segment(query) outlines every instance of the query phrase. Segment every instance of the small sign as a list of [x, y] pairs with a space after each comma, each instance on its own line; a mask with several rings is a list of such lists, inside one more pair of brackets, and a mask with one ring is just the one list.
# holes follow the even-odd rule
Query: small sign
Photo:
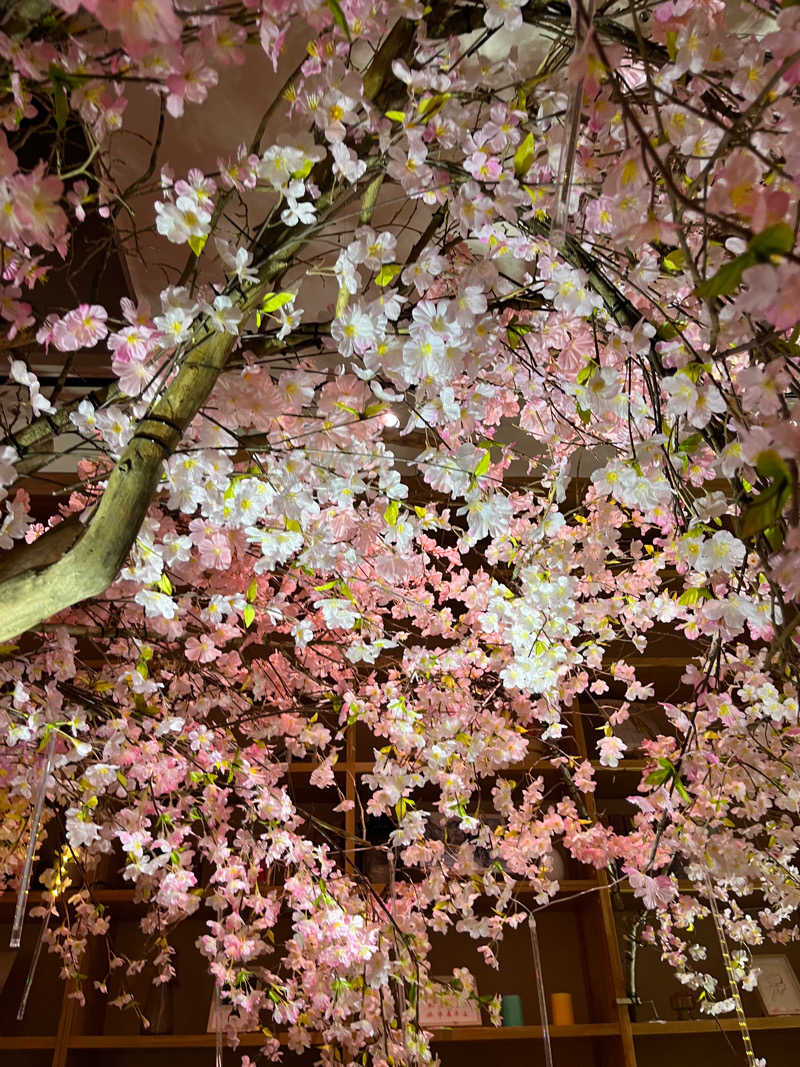
[[426, 1029], [466, 1026], [481, 1026], [482, 1022], [479, 1002], [471, 998], [467, 992], [453, 989], [446, 979], [432, 978], [436, 992], [422, 994], [419, 1007], [419, 1021], [421, 1026]]

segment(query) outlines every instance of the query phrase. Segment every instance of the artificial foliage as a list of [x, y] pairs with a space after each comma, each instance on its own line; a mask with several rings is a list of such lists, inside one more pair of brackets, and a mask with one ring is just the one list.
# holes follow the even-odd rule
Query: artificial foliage
[[[640, 930], [711, 1013], [732, 1010], [730, 991], [709, 974], [695, 937], [713, 895], [740, 983], [752, 987], [751, 948], [797, 936], [800, 733], [797, 698], [800, 544], [798, 385], [800, 146], [800, 8], [793, 3], [613, 0], [590, 9], [554, 0], [422, 3], [418, 0], [131, 0], [26, 0], [0, 15], [0, 241], [4, 368], [0, 531], [0, 841], [4, 886], [19, 886], [36, 791], [52, 751], [40, 840], [51, 843], [49, 943], [80, 998], [91, 979], [118, 1004], [142, 1012], [126, 983], [145, 963], [172, 980], [172, 930], [202, 908], [206, 930], [197, 943], [230, 1011], [227, 1034], [263, 1028], [266, 1056], [322, 1038], [321, 1060], [408, 1064], [432, 1057], [417, 1011], [434, 934], [457, 930], [496, 963], [504, 934], [554, 897], [553, 848], [631, 888], [643, 907]], [[658, 737], [647, 741], [631, 827], [617, 831], [594, 812], [596, 776], [626, 758], [625, 722], [654, 691], [636, 666], [674, 640], [686, 651]], [[157, 296], [104, 304], [88, 280], [69, 306], [47, 304], [48, 276], [78, 275], [87, 229], [121, 260], [136, 260], [138, 235], [154, 233], [176, 262]], [[172, 129], [199, 130], [222, 71], [255, 61], [269, 102], [246, 144], [216, 129], [218, 156], [183, 174], [162, 157]], [[142, 961], [116, 952], [113, 920], [93, 898], [93, 874], [113, 867], [142, 903]], [[132, 93], [153, 93], [160, 107], [140, 176], [122, 188], [112, 166]], [[68, 377], [72, 359], [91, 350], [110, 372], [105, 387], [67, 400], [32, 369], [45, 364]], [[335, 769], [353, 729], [373, 738], [365, 791], [350, 790]], [[392, 892], [376, 890], [357, 859], [381, 819]], [[577, 756], [569, 725], [575, 704], [593, 707], [595, 764]], [[72, 457], [71, 486], [48, 500], [28, 491], [62, 453]], [[288, 771], [293, 760], [311, 765], [309, 786], [335, 801], [329, 817], [295, 794]], [[81, 961], [101, 941], [108, 974], [86, 979]], [[356, 810], [354, 838], [340, 830], [347, 809]]]

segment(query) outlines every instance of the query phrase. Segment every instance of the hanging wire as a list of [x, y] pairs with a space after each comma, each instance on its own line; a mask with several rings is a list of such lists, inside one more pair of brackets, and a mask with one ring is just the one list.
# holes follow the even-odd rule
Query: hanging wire
[[547, 1006], [536, 923], [534, 916], [531, 912], [528, 918], [529, 929], [539, 1005], [546, 1067], [553, 1067], [553, 1062]]
[[54, 753], [56, 733], [52, 730], [46, 752], [46, 757], [31, 821], [30, 834], [21, 882], [18, 892], [14, 917], [9, 943], [11, 948], [20, 948], [22, 932], [29, 893], [31, 877], [39, 830]]
[[732, 997], [734, 1003], [747, 1061], [751, 1067], [755, 1067], [756, 1061], [746, 1017], [743, 1007], [739, 990], [734, 963], [730, 955], [726, 937], [717, 906], [710, 875], [706, 873], [706, 888], [711, 911], [714, 921]]

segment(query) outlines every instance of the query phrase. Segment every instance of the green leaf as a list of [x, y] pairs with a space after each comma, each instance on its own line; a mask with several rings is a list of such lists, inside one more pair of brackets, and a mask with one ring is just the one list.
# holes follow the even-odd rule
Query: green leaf
[[656, 332], [656, 336], [661, 340], [671, 340], [678, 336], [678, 331], [672, 323], [668, 322], [665, 322], [661, 324]]
[[576, 382], [579, 386], [585, 384], [593, 374], [597, 368], [597, 364], [596, 360], [592, 358], [587, 361], [585, 365], [577, 375]]
[[300, 533], [302, 533], [302, 528], [298, 520], [287, 518], [285, 520], [285, 528], [290, 531]]
[[390, 284], [402, 269], [402, 264], [396, 263], [382, 265], [375, 279], [375, 284], [382, 287]]
[[404, 123], [406, 119], [406, 115], [404, 111], [390, 110], [385, 113], [386, 117], [393, 121], [397, 122]]
[[760, 262], [769, 261], [773, 255], [786, 255], [792, 251], [795, 241], [794, 229], [786, 222], [781, 222], [768, 227], [755, 236], [749, 243], [748, 248]]
[[739, 534], [741, 538], [746, 539], [765, 530], [773, 525], [781, 514], [790, 492], [790, 485], [775, 483], [754, 498], [741, 514], [739, 524]]
[[399, 513], [399, 505], [397, 500], [390, 500], [384, 512], [384, 518], [388, 525], [392, 526], [396, 525]]
[[347, 582], [342, 579], [337, 584], [341, 596], [355, 604], [356, 602], [354, 595]]
[[682, 270], [686, 263], [686, 257], [682, 247], [674, 250], [666, 256], [663, 261], [663, 265], [670, 271], [674, 272], [678, 272]]
[[759, 475], [774, 481], [782, 481], [789, 482], [791, 478], [790, 470], [781, 456], [773, 449], [768, 449], [759, 453], [756, 458], [756, 469]]
[[651, 785], [662, 785], [673, 776], [673, 772], [672, 768], [663, 769], [663, 768], [650, 773], [645, 779], [645, 783]]
[[199, 236], [200, 235], [195, 235], [189, 238], [188, 242], [191, 249], [194, 253], [196, 257], [200, 256], [207, 241], [207, 235]]
[[694, 452], [704, 444], [704, 437], [699, 433], [695, 433], [683, 439], [678, 446], [677, 451], [688, 455]]
[[261, 311], [265, 313], [270, 313], [291, 302], [295, 297], [295, 293], [288, 291], [283, 291], [278, 293], [270, 293], [265, 296], [261, 306]]
[[246, 592], [246, 599], [249, 604], [254, 602], [258, 591], [257, 578], [253, 578]]
[[66, 124], [67, 119], [69, 112], [69, 105], [66, 93], [63, 85], [59, 82], [54, 85], [53, 91], [54, 105], [54, 116], [56, 121], [57, 129], [62, 130]]
[[293, 178], [301, 180], [306, 178], [310, 173], [313, 168], [314, 161], [310, 159], [307, 159], [300, 168], [292, 173]]
[[533, 161], [535, 155], [533, 134], [530, 131], [517, 149], [513, 157], [513, 161], [515, 176], [519, 179], [523, 178], [527, 173]]
[[739, 533], [742, 538], [747, 538], [766, 530], [773, 526], [779, 518], [791, 492], [792, 479], [788, 466], [780, 455], [773, 448], [760, 452], [756, 460], [756, 468], [760, 476], [771, 481], [770, 485], [756, 496], [741, 513], [739, 525]]
[[338, 0], [326, 0], [328, 6], [332, 14], [334, 23], [340, 28], [350, 42], [352, 43], [352, 37], [344, 14]]
[[249, 628], [255, 619], [255, 610], [252, 604], [248, 603], [245, 607], [243, 613], [243, 618], [246, 628]]
[[691, 802], [691, 798], [682, 780], [679, 775], [675, 774], [673, 779], [675, 788], [679, 795], [685, 802], [689, 803]]
[[695, 295], [703, 299], [710, 300], [734, 292], [741, 283], [743, 272], [757, 262], [754, 254], [748, 251], [723, 265], [712, 277], [699, 285], [695, 291]]
[[159, 578], [157, 584], [159, 590], [169, 596], [173, 593], [173, 588], [167, 574], [162, 574]]
[[704, 588], [689, 588], [678, 598], [678, 604], [684, 606], [690, 606], [696, 604], [701, 598], [708, 597], [710, 594], [708, 590]]
[[473, 473], [474, 473], [475, 477], [480, 477], [486, 474], [490, 468], [491, 458], [490, 449], [486, 448], [482, 457], [478, 463]]
[[448, 91], [444, 93], [436, 94], [421, 101], [418, 110], [418, 116], [419, 120], [427, 120], [437, 113], [452, 96]]

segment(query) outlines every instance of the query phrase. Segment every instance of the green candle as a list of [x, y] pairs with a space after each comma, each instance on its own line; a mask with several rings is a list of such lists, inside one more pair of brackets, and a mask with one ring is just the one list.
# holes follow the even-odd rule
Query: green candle
[[511, 994], [502, 996], [502, 1021], [504, 1027], [524, 1026], [524, 1021], [521, 998], [519, 994]]

